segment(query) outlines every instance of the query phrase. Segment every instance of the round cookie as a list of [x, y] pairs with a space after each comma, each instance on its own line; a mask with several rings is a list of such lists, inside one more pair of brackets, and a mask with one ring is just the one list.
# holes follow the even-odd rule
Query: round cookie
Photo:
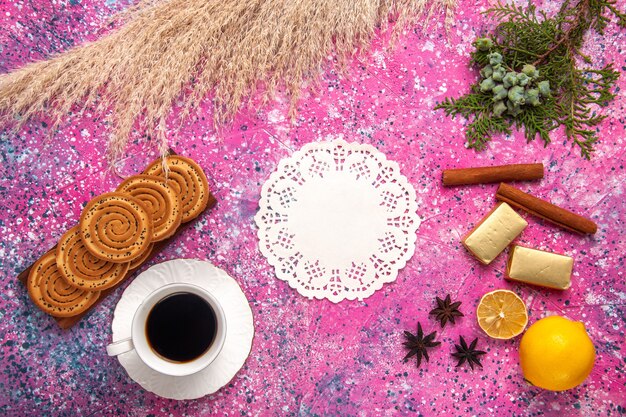
[[151, 215], [153, 223], [153, 230], [152, 241], [161, 241], [173, 235], [180, 224], [182, 219], [182, 203], [177, 191], [162, 177], [151, 175], [135, 175], [124, 180], [117, 189], [118, 192], [126, 193], [140, 200]]
[[202, 169], [192, 160], [183, 156], [174, 155], [166, 158], [165, 161], [169, 171], [166, 176], [163, 165], [163, 160], [159, 159], [151, 163], [144, 173], [168, 178], [173, 181], [173, 185], [181, 197], [182, 209], [182, 222], [185, 223], [195, 218], [206, 208], [209, 198], [209, 189], [207, 179]]
[[129, 269], [129, 262], [121, 263], [115, 263], [100, 259], [92, 255], [86, 248], [80, 236], [79, 226], [75, 226], [63, 235], [57, 246], [56, 253], [56, 260], [59, 271], [70, 285], [81, 289], [93, 291], [111, 288], [124, 279]]
[[139, 199], [120, 192], [112, 192], [103, 194], [91, 200], [82, 212], [79, 223], [81, 238], [87, 250], [97, 258], [116, 263], [123, 263], [131, 261], [142, 256], [149, 247], [153, 233], [152, 219], [149, 213]]
[[150, 256], [154, 247], [154, 243], [152, 243], [145, 251], [141, 257], [137, 258], [130, 262], [129, 270], [132, 270], [137, 268], [141, 266]]
[[56, 317], [69, 317], [78, 315], [84, 312], [96, 302], [100, 295], [100, 291], [86, 291], [73, 287], [67, 283], [58, 269], [56, 263], [56, 255], [53, 249], [42, 256], [32, 267], [27, 282], [28, 293], [35, 304], [46, 313]]

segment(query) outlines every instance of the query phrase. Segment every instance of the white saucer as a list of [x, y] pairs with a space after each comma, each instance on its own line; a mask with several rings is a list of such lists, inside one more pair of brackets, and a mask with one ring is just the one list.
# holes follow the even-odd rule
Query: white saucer
[[136, 310], [147, 295], [162, 286], [177, 282], [183, 282], [197, 285], [211, 292], [220, 302], [225, 313], [228, 328], [225, 342], [221, 353], [208, 367], [193, 375], [179, 377], [164, 375], [153, 370], [142, 362], [134, 350], [117, 356], [120, 362], [131, 378], [145, 389], [162, 397], [179, 400], [199, 398], [215, 392], [228, 383], [242, 367], [250, 352], [254, 333], [253, 315], [247, 299], [236, 281], [224, 271], [205, 261], [186, 259], [177, 259], [155, 265], [143, 272], [127, 287], [116, 307], [112, 325], [112, 338], [114, 342], [130, 337], [132, 320]]

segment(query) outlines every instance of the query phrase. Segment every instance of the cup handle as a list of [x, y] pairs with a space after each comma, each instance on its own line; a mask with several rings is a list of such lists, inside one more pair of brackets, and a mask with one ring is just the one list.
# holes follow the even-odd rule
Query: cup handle
[[108, 356], [116, 356], [130, 351], [134, 349], [134, 345], [131, 338], [127, 338], [111, 344], [107, 345], [106, 349]]

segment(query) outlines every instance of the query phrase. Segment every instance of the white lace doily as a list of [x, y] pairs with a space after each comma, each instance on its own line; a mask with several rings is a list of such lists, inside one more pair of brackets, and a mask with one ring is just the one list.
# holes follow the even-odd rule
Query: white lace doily
[[416, 233], [420, 220], [416, 213], [417, 206], [415, 190], [400, 172], [398, 165], [372, 146], [336, 140], [337, 141], [308, 144], [291, 156], [280, 161], [277, 171], [272, 174], [262, 189], [259, 213], [254, 217], [259, 228], [260, 250], [274, 267], [278, 278], [285, 281], [303, 295], [310, 298], [327, 298], [335, 303], [345, 299], [362, 299], [370, 296], [385, 283], [395, 281], [399, 269], [403, 268], [414, 252]]

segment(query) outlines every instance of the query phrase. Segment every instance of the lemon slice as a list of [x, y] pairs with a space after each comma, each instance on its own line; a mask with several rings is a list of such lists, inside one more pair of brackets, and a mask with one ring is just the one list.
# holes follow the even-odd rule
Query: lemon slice
[[528, 322], [528, 317], [526, 307], [523, 301], [514, 292], [507, 290], [495, 290], [484, 295], [480, 301], [477, 310], [477, 317], [479, 326], [492, 338], [501, 339], [510, 339], [522, 333]]

